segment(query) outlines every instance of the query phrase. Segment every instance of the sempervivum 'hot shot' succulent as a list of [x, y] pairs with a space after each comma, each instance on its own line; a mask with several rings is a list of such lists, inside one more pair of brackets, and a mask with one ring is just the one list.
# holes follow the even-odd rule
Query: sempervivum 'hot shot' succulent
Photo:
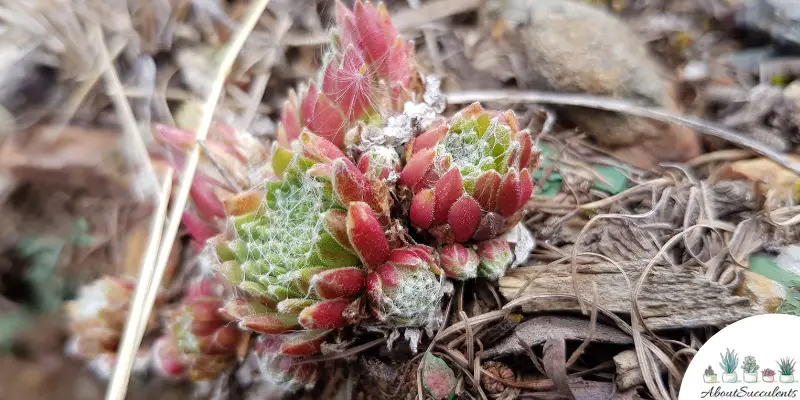
[[[276, 147], [273, 157], [273, 168], [282, 180], [267, 183], [265, 193], [247, 192], [225, 203], [232, 218], [232, 228], [210, 241], [219, 259], [219, 271], [252, 298], [244, 304], [240, 300], [228, 308], [228, 313], [239, 320], [242, 327], [266, 334], [280, 334], [302, 329], [311, 331], [295, 338], [297, 343], [305, 343], [307, 349], [317, 351], [309, 342], [320, 342], [325, 330], [342, 327], [362, 317], [363, 294], [366, 287], [368, 273], [379, 275], [387, 263], [402, 269], [413, 269], [413, 273], [398, 273], [369, 288], [385, 287], [381, 296], [375, 290], [372, 299], [380, 299], [380, 304], [373, 304], [377, 314], [383, 315], [387, 298], [395, 302], [395, 308], [404, 310], [402, 319], [413, 319], [412, 311], [426, 315], [437, 302], [422, 304], [404, 293], [399, 287], [430, 286], [438, 290], [438, 279], [433, 272], [438, 270], [429, 252], [424, 261], [403, 259], [393, 263], [392, 256], [405, 249], [391, 249], [389, 240], [384, 232], [388, 225], [390, 200], [386, 186], [380, 181], [369, 179], [332, 143], [307, 131], [300, 136], [304, 154], [293, 154]], [[414, 305], [396, 304], [413, 300]]]
[[258, 358], [261, 373], [272, 382], [289, 391], [304, 387], [310, 388], [317, 382], [319, 365], [314, 363], [297, 363], [297, 358], [290, 355], [283, 354], [288, 344], [293, 341], [293, 335], [259, 335], [254, 346], [255, 354]]
[[190, 285], [184, 297], [176, 308], [167, 313], [167, 328], [169, 343], [159, 343], [156, 347], [156, 362], [159, 370], [166, 375], [173, 376], [186, 372], [191, 379], [196, 380], [213, 379], [234, 360], [238, 347], [244, 338], [244, 334], [221, 313], [220, 309], [223, 305], [221, 285], [211, 278], [202, 278]]
[[[65, 305], [69, 320], [70, 338], [67, 349], [69, 353], [89, 361], [90, 368], [103, 379], [108, 379], [117, 362], [117, 351], [127, 317], [135, 285], [133, 281], [122, 278], [105, 276], [80, 288], [77, 298]], [[143, 348], [135, 357], [134, 372], [146, 369], [149, 359], [149, 350]], [[147, 327], [147, 332], [152, 331], [157, 325], [157, 319], [153, 317]], [[156, 306], [163, 304], [163, 296], [156, 297]]]
[[[67, 303], [65, 307], [70, 321], [69, 325], [72, 336], [70, 346], [70, 350], [77, 355], [89, 358], [108, 353], [112, 354], [116, 353], [126, 320], [135, 285], [132, 281], [122, 278], [106, 276], [80, 288], [77, 298]], [[148, 325], [148, 329], [152, 329], [155, 325], [155, 318]], [[163, 301], [160, 296], [157, 300], [157, 305]]]
[[380, 120], [380, 111], [399, 110], [407, 97], [411, 78], [409, 59], [413, 50], [409, 44], [401, 40], [382, 2], [377, 6], [357, 0], [352, 11], [338, 0], [336, 7], [336, 18], [340, 31], [334, 42], [334, 50], [326, 59], [319, 78], [320, 85], [312, 81], [296, 93], [291, 90], [288, 101], [281, 112], [281, 124], [278, 129], [278, 140], [281, 145], [288, 148], [292, 142], [298, 139], [304, 128], [330, 141], [340, 148], [344, 148], [346, 131], [357, 121]]
[[[533, 185], [530, 170], [532, 162], [532, 144], [530, 134], [524, 130], [519, 130], [518, 120], [512, 111], [500, 112], [486, 111], [477, 102], [467, 107], [442, 124], [413, 139], [406, 147], [407, 162], [401, 173], [398, 183], [413, 194], [409, 217], [412, 225], [431, 234], [442, 246], [442, 266], [449, 276], [461, 279], [474, 277], [478, 274], [495, 280], [511, 261], [509, 244], [504, 241], [495, 241], [493, 246], [477, 246], [478, 253], [462, 244], [493, 239], [506, 232], [518, 222], [523, 208], [532, 193]], [[494, 250], [490, 253], [480, 254], [483, 248]], [[478, 258], [482, 267], [478, 269]]]

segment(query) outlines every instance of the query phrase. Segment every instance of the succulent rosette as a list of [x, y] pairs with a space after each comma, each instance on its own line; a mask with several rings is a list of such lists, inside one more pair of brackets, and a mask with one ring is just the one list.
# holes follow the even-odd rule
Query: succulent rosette
[[230, 366], [235, 358], [237, 349], [244, 339], [244, 334], [220, 310], [224, 304], [222, 299], [223, 287], [212, 278], [201, 278], [190, 285], [184, 297], [176, 308], [167, 313], [167, 330], [170, 343], [160, 343], [156, 351], [159, 369], [167, 375], [172, 376], [185, 371], [192, 380], [204, 380], [213, 379], [224, 369]]
[[399, 184], [409, 189], [413, 194], [409, 215], [411, 224], [419, 229], [428, 231], [442, 243], [477, 241], [492, 239], [506, 232], [518, 222], [522, 209], [532, 194], [533, 184], [530, 171], [532, 144], [529, 132], [519, 129], [519, 123], [512, 110], [501, 113], [484, 110], [479, 104], [475, 103], [458, 112], [445, 124], [436, 127], [413, 139], [406, 147], [407, 162], [400, 175]]
[[332, 52], [327, 55], [318, 80], [300, 88], [297, 92], [290, 91], [288, 100], [282, 111], [277, 135], [279, 143], [288, 149], [300, 136], [303, 130], [307, 129], [331, 142], [339, 148], [344, 148], [346, 131], [358, 121], [368, 122], [382, 120], [381, 111], [400, 110], [408, 95], [411, 79], [411, 67], [409, 62], [413, 48], [401, 39], [391, 22], [388, 12], [382, 2], [377, 6], [357, 0], [352, 11], [338, 0], [336, 7], [336, 19], [341, 32], [334, 40]]
[[[127, 318], [135, 286], [131, 280], [115, 277], [106, 276], [80, 288], [77, 298], [67, 303], [65, 307], [69, 320], [69, 327], [71, 332], [70, 351], [78, 356], [86, 358], [103, 357], [114, 360]], [[147, 326], [148, 331], [156, 326], [154, 317]], [[163, 302], [160, 296], [156, 300], [157, 305]]]
[[413, 245], [391, 251], [386, 261], [371, 272], [367, 278], [367, 292], [373, 312], [380, 320], [387, 320], [397, 325], [411, 325], [422, 324], [428, 315], [425, 311], [433, 310], [441, 297], [439, 277], [434, 272], [441, 273], [430, 248], [420, 245]]
[[273, 383], [290, 391], [296, 390], [303, 387], [310, 388], [317, 382], [319, 365], [314, 363], [298, 363], [297, 357], [285, 354], [287, 347], [292, 347], [297, 335], [303, 335], [308, 333], [299, 333], [291, 335], [260, 335], [256, 340], [254, 348], [259, 361], [259, 366], [262, 374]]
[[[519, 222], [524, 207], [532, 193], [533, 185], [530, 169], [534, 167], [532, 160], [532, 142], [529, 132], [519, 129], [519, 122], [512, 111], [500, 112], [486, 111], [476, 102], [457, 113], [445, 123], [436, 126], [412, 140], [406, 147], [406, 164], [399, 177], [398, 184], [413, 195], [408, 215], [412, 225], [434, 237], [442, 246], [440, 253], [442, 267], [449, 277], [460, 279], [474, 278], [478, 275], [492, 279], [500, 277], [513, 259], [510, 247], [505, 240], [493, 240], [506, 232]], [[491, 245], [482, 245], [489, 240]]]
[[[300, 138], [303, 154], [294, 154], [275, 146], [272, 167], [282, 180], [267, 183], [264, 192], [246, 192], [225, 202], [225, 207], [231, 219], [230, 229], [210, 241], [219, 261], [218, 271], [250, 296], [247, 301], [238, 300], [228, 307], [228, 314], [237, 319], [241, 327], [267, 334], [280, 334], [300, 330], [310, 331], [296, 337], [297, 342], [318, 342], [326, 330], [339, 328], [361, 319], [368, 274], [378, 271], [404, 248], [392, 250], [385, 232], [389, 225], [390, 199], [387, 188], [381, 181], [369, 179], [332, 143], [305, 130]], [[383, 315], [387, 298], [402, 302], [408, 300], [400, 290], [391, 290], [392, 285], [428, 285], [439, 280], [433, 271], [439, 271], [429, 251], [423, 263], [414, 260], [415, 273], [401, 274], [392, 280], [382, 296], [369, 296], [382, 302], [374, 305], [378, 315]], [[415, 313], [428, 313], [434, 302], [425, 308], [414, 309]], [[403, 318], [414, 318], [410, 311], [406, 311]], [[395, 264], [404, 268], [412, 268], [411, 264]], [[311, 354], [319, 349], [307, 345]]]

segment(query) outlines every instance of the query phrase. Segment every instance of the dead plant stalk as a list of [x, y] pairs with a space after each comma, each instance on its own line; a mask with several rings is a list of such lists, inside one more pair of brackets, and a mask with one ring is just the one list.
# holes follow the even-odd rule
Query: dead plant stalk
[[181, 176], [179, 189], [169, 214], [169, 224], [161, 242], [161, 246], [157, 251], [155, 242], [150, 242], [147, 251], [148, 256], [154, 253], [158, 254], [155, 270], [149, 273], [143, 269], [142, 277], [146, 279], [138, 282], [134, 299], [124, 333], [116, 367], [106, 395], [106, 400], [124, 400], [133, 362], [142, 338], [143, 327], [149, 319], [157, 289], [160, 285], [181, 220], [181, 215], [186, 205], [189, 193], [199, 161], [201, 149], [200, 143], [204, 142], [208, 134], [214, 112], [224, 86], [225, 80], [247, 38], [254, 28], [269, 3], [269, 0], [257, 0], [251, 5], [244, 23], [239, 27], [220, 64], [210, 93], [202, 109], [202, 117], [196, 133], [196, 142], [188, 158], [185, 169]]

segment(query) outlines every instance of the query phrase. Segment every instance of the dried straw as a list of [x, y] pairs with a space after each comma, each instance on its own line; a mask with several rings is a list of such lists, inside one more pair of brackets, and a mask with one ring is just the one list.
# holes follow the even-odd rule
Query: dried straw
[[124, 333], [116, 367], [106, 395], [107, 400], [124, 400], [135, 355], [140, 344], [145, 324], [149, 319], [157, 290], [160, 285], [181, 220], [180, 216], [185, 208], [190, 190], [199, 161], [201, 150], [200, 143], [205, 141], [209, 131], [214, 112], [223, 89], [225, 80], [246, 40], [268, 5], [269, 0], [258, 0], [251, 5], [246, 19], [237, 31], [222, 60], [213, 83], [211, 92], [204, 105], [202, 112], [202, 118], [196, 133], [197, 142], [191, 152], [180, 180], [180, 187], [170, 211], [169, 224], [163, 237], [160, 250], [152, 241], [148, 247], [145, 261], [157, 252], [158, 256], [155, 271], [152, 271], [152, 265], [144, 264], [141, 278], [137, 286], [134, 300]]

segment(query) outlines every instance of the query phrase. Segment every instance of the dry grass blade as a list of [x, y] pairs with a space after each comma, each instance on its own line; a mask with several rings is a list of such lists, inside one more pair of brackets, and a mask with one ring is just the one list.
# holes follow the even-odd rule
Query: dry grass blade
[[[472, 364], [474, 359], [474, 337], [472, 329], [470, 325], [466, 323], [465, 327], [466, 333], [467, 355], [467, 360], [469, 364]], [[463, 321], [467, 321], [469, 319], [467, 315], [464, 311], [460, 311], [460, 315]]]
[[[149, 295], [150, 287], [142, 283], [151, 281], [161, 238], [162, 231], [167, 211], [173, 180], [173, 169], [169, 168], [166, 174], [159, 198], [156, 211], [153, 215], [149, 229], [150, 233], [148, 239], [147, 250], [140, 267], [140, 273], [134, 296], [131, 304], [144, 304]], [[118, 352], [119, 356], [114, 371], [114, 377], [120, 376], [124, 377], [124, 381], [120, 378], [112, 381], [107, 397], [111, 399], [120, 399], [124, 398], [128, 380], [143, 331], [146, 324], [137, 324], [139, 318], [134, 308], [129, 315]], [[115, 397], [110, 397], [116, 381], [116, 391], [122, 391]], [[148, 320], [149, 315], [143, 319]]]
[[130, 104], [124, 94], [122, 85], [114, 67], [106, 45], [101, 26], [95, 23], [92, 32], [99, 42], [98, 46], [105, 64], [103, 68], [104, 79], [109, 87], [109, 93], [122, 125], [128, 147], [132, 148], [132, 152], [127, 150], [123, 152], [130, 158], [130, 165], [144, 166], [145, 181], [146, 179], [145, 193], [139, 194], [142, 199], [149, 197], [155, 193], [158, 187], [158, 180], [137, 122]]
[[[196, 133], [197, 142], [193, 148], [180, 181], [180, 186], [170, 213], [169, 224], [162, 240], [155, 271], [142, 271], [143, 280], [139, 281], [136, 289], [135, 298], [125, 329], [122, 345], [116, 367], [106, 395], [106, 400], [120, 400], [124, 399], [135, 354], [141, 341], [142, 327], [149, 318], [155, 297], [154, 293], [160, 285], [163, 274], [169, 259], [169, 254], [177, 234], [181, 219], [181, 215], [187, 203], [189, 193], [199, 161], [201, 149], [200, 145], [207, 137], [215, 109], [224, 86], [225, 80], [238, 54], [250, 33], [265, 10], [270, 0], [258, 0], [251, 5], [246, 19], [237, 31], [220, 64], [211, 91], [202, 111], [202, 118]], [[154, 251], [149, 247], [148, 252]]]
[[769, 159], [800, 175], [800, 165], [793, 162], [784, 155], [755, 140], [736, 132], [699, 119], [673, 114], [661, 109], [642, 107], [631, 102], [596, 96], [573, 94], [567, 94], [531, 91], [468, 91], [447, 93], [447, 99], [449, 103], [459, 104], [475, 102], [525, 102], [580, 106], [624, 113], [688, 126], [710, 135], [723, 139], [741, 147], [749, 149]]
[[596, 282], [592, 282], [592, 291], [593, 299], [590, 320], [590, 327], [588, 335], [578, 348], [574, 350], [572, 354], [566, 363], [566, 367], [572, 366], [580, 357], [583, 353], [585, 349], [590, 343], [597, 328], [597, 306], [598, 302], [597, 291], [597, 286]]

